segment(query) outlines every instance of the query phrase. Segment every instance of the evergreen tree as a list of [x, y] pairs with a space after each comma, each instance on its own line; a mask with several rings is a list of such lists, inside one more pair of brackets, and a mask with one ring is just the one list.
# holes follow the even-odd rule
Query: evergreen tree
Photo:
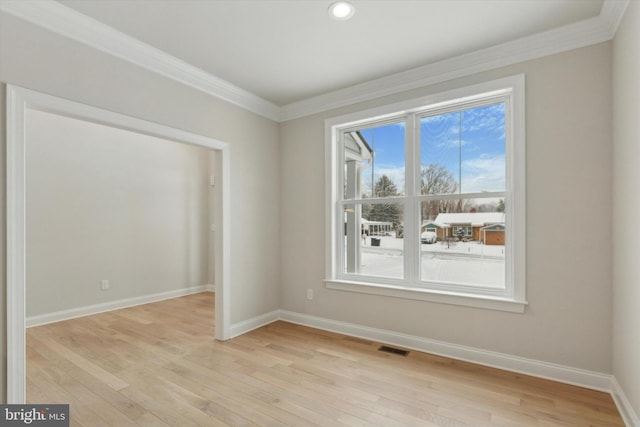
[[[400, 212], [398, 204], [372, 204], [368, 214], [368, 220], [373, 221], [389, 222], [393, 223], [393, 227], [397, 228], [400, 223]], [[397, 187], [390, 178], [385, 175], [382, 175], [375, 184], [374, 192], [375, 196], [380, 198], [385, 197], [390, 197], [398, 195]]]
[[397, 196], [398, 194], [397, 187], [390, 178], [383, 174], [376, 182], [374, 188], [374, 193], [375, 197], [380, 197], [378, 198]]

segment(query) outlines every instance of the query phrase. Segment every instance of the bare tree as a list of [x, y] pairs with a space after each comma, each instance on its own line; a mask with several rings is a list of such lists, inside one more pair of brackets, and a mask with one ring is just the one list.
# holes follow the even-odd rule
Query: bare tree
[[[433, 163], [421, 169], [421, 194], [425, 195], [450, 194], [456, 193], [458, 189], [458, 185], [452, 173], [447, 170], [445, 166]], [[460, 200], [430, 200], [422, 204], [422, 216], [424, 220], [434, 220], [439, 213], [452, 212], [458, 211], [462, 208]]]
[[442, 165], [433, 163], [421, 169], [421, 192], [423, 195], [432, 194], [451, 194], [456, 192], [458, 188], [457, 183], [453, 175]]

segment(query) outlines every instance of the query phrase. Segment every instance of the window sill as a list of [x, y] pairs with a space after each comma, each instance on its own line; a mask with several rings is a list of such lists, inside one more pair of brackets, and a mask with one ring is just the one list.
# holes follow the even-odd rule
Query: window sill
[[327, 279], [325, 283], [326, 288], [331, 289], [384, 296], [456, 305], [518, 313], [524, 313], [527, 303], [526, 301], [518, 301], [511, 299], [486, 296], [437, 291], [426, 289], [407, 288], [405, 287], [343, 280]]

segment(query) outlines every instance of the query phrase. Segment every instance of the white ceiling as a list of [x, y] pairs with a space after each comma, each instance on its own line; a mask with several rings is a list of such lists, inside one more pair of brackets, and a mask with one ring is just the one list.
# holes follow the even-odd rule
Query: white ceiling
[[9, 14], [169, 78], [273, 120], [281, 122], [530, 60], [613, 39], [630, 0], [351, 0], [358, 10], [350, 21], [335, 21], [328, 18], [327, 9], [331, 0], [0, 0], [0, 12]]
[[230, 83], [254, 94], [278, 106], [285, 105], [404, 71], [596, 17], [600, 14], [604, 0], [351, 0], [356, 7], [355, 17], [348, 21], [336, 21], [329, 18], [327, 10], [331, 0], [61, 0], [63, 4]]

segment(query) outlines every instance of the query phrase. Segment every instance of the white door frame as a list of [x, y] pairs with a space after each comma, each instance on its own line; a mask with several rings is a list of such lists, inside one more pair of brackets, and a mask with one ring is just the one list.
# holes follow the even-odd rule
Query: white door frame
[[25, 118], [27, 109], [39, 110], [148, 135], [217, 150], [216, 172], [218, 176], [217, 190], [215, 194], [214, 213], [216, 228], [215, 251], [215, 279], [216, 287], [215, 310], [215, 338], [219, 340], [229, 339], [230, 313], [230, 150], [229, 144], [211, 138], [60, 98], [12, 85], [7, 85], [7, 277], [7, 404], [25, 404], [26, 392], [26, 381], [25, 294], [26, 284], [25, 269], [26, 263], [25, 180], [27, 172], [25, 162]]

